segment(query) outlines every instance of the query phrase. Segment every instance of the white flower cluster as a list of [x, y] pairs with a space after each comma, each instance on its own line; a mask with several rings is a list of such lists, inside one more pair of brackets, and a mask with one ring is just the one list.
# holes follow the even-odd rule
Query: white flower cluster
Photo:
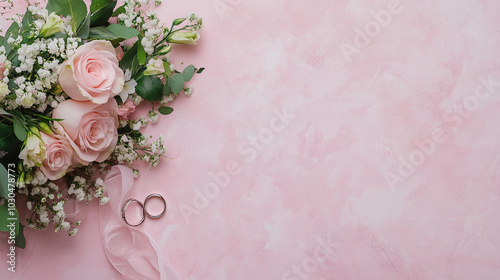
[[166, 151], [164, 144], [164, 138], [160, 135], [158, 139], [149, 145], [147, 139], [141, 133], [137, 132], [137, 133], [128, 136], [126, 135], [122, 135], [117, 144], [113, 153], [116, 158], [116, 161], [120, 164], [128, 163], [126, 164], [131, 165], [135, 160], [139, 159], [147, 163], [150, 169], [156, 166], [164, 155]]
[[7, 61], [5, 46], [0, 46], [0, 103], [10, 92], [8, 88], [8, 84], [9, 80], [8, 76], [10, 72], [11, 67], [11, 63], [8, 59]]
[[86, 179], [80, 176], [75, 176], [73, 182], [68, 190], [68, 195], [75, 195], [77, 201], [82, 201], [86, 196], [86, 191], [85, 193], [86, 185]]
[[117, 160], [120, 164], [127, 162], [130, 165], [137, 159], [139, 155], [136, 151], [134, 147], [134, 141], [130, 140], [127, 136], [128, 135], [122, 135], [117, 145], [116, 145], [114, 153], [116, 154]]
[[[142, 28], [145, 22], [145, 18], [141, 14], [142, 10], [138, 10], [143, 5], [148, 5], [151, 0], [125, 0], [124, 3], [125, 13], [119, 14], [118, 18], [121, 22], [123, 24], [128, 27], [137, 28]], [[158, 21], [157, 19], [156, 23], [157, 25]]]
[[[144, 31], [144, 36], [141, 40], [141, 44], [145, 52], [149, 55], [153, 55], [156, 43], [168, 33], [168, 29], [162, 26], [159, 26], [159, 19], [154, 11], [150, 11], [146, 13], [140, 9], [142, 5], [148, 5], [151, 0], [125, 0], [125, 13], [123, 13], [118, 16], [120, 23], [128, 27], [137, 28]], [[161, 4], [161, 1], [156, 1], [155, 5]]]
[[[70, 230], [71, 226], [71, 223], [65, 220], [66, 216], [64, 209], [65, 200], [60, 200], [56, 201], [56, 196], [59, 200], [62, 195], [57, 185], [51, 182], [42, 186], [37, 186], [33, 187], [30, 193], [30, 199], [27, 203], [27, 210], [33, 210], [32, 218], [28, 219], [28, 225], [30, 228], [41, 229], [48, 227], [51, 221], [53, 222], [56, 232], [59, 230]], [[33, 220], [33, 215], [36, 216]], [[41, 177], [38, 174], [37, 177]]]
[[63, 61], [72, 55], [78, 47], [81, 41], [79, 38], [70, 38], [66, 39], [60, 38], [50, 38], [46, 39], [37, 39], [31, 44], [20, 44], [18, 51], [18, 58], [20, 62], [19, 66], [13, 68], [16, 77], [14, 81], [17, 87], [13, 90], [17, 98], [5, 102], [8, 109], [14, 109], [20, 106], [27, 108], [34, 106], [41, 112], [45, 111], [48, 106], [55, 108], [59, 102], [63, 101], [65, 97], [61, 95], [57, 96], [48, 97], [47, 94], [54, 86], [58, 81], [58, 72]]
[[32, 177], [30, 174], [25, 180], [25, 184], [30, 184], [36, 186], [44, 185], [47, 182], [48, 178], [38, 169], [37, 168], [35, 172]]
[[165, 30], [166, 32], [166, 29], [158, 28], [151, 28], [146, 30], [145, 34], [146, 35], [142, 38], [141, 43], [145, 51], [148, 55], [152, 55], [154, 52], [155, 46], [158, 40], [162, 38], [162, 37], [166, 35]]

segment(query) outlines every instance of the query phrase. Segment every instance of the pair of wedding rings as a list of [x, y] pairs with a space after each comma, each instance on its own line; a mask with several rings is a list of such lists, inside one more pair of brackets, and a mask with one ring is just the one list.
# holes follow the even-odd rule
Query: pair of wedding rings
[[[122, 217], [125, 223], [128, 225], [132, 227], [136, 227], [142, 224], [145, 220], [146, 216], [150, 218], [156, 219], [162, 217], [165, 213], [167, 209], [166, 202], [164, 198], [159, 194], [155, 193], [151, 193], [153, 194], [148, 195], [145, 200], [144, 203], [141, 202], [136, 199], [132, 198], [125, 201], [122, 207]], [[126, 211], [127, 207], [133, 202], [134, 202], [138, 204], [142, 209], [142, 216], [140, 221], [136, 224], [130, 224], [127, 220], [126, 215]], [[150, 214], [147, 209], [147, 203], [153, 198], [158, 198], [162, 200], [163, 204], [163, 210], [160, 214], [154, 215]]]

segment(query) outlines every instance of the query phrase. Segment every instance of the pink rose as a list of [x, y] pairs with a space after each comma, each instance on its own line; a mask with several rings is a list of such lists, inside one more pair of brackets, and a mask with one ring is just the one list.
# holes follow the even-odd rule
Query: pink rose
[[128, 115], [134, 112], [135, 110], [135, 106], [131, 100], [129, 99], [127, 99], [125, 103], [121, 105], [118, 109], [118, 116], [123, 120], [128, 120]]
[[64, 136], [58, 135], [50, 135], [40, 131], [40, 135], [44, 143], [46, 150], [46, 157], [42, 164], [40, 168], [44, 175], [50, 180], [56, 180], [64, 176], [73, 164], [73, 158], [74, 154], [73, 149], [68, 141]]
[[69, 97], [78, 101], [91, 101], [96, 104], [103, 104], [107, 102], [109, 98], [118, 94], [122, 91], [124, 84], [124, 73], [118, 66], [118, 61], [115, 50], [110, 42], [102, 40], [96, 40], [81, 46], [76, 50], [74, 55], [69, 58], [62, 65], [59, 74], [59, 84]]
[[60, 103], [53, 111], [52, 117], [64, 120], [54, 123], [54, 126], [58, 132], [66, 137], [73, 148], [75, 152], [75, 158], [82, 164], [86, 165], [94, 161], [101, 162], [107, 159], [112, 152], [117, 142], [118, 136], [117, 128], [118, 124], [117, 112], [118, 108], [116, 101], [112, 98], [105, 104], [98, 105], [91, 102], [81, 102], [69, 99]]

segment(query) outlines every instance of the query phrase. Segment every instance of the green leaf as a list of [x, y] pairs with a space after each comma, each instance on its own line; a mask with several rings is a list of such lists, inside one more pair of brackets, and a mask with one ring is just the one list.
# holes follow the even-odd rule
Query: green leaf
[[[100, 9], [93, 12], [91, 10], [92, 16], [91, 14], [90, 25], [93, 27], [97, 26], [106, 25], [108, 21], [112, 14], [117, 2], [116, 1], [112, 1]], [[94, 4], [95, 0], [91, 3]]]
[[164, 115], [168, 115], [172, 113], [174, 110], [174, 109], [170, 107], [163, 106], [159, 108], [158, 107], [158, 112], [159, 112]]
[[72, 24], [73, 30], [76, 34], [77, 29], [80, 25], [85, 19], [87, 15], [87, 6], [83, 0], [49, 0], [46, 7], [49, 13], [54, 12], [61, 16], [71, 16], [72, 20]]
[[200, 74], [206, 69], [202, 67], [202, 68], [199, 69], [195, 72], [198, 74]]
[[0, 231], [10, 231], [9, 224], [13, 223], [14, 221], [14, 226], [15, 236], [17, 236], [19, 231], [19, 218], [18, 213], [16, 208], [13, 209], [15, 210], [9, 210], [8, 203], [8, 202], [0, 206]]
[[8, 189], [8, 174], [7, 170], [2, 163], [1, 165], [0, 163], [0, 196], [6, 198], [7, 198], [9, 192]]
[[90, 13], [95, 13], [95, 12], [100, 10], [109, 5], [110, 3], [115, 2], [116, 5], [116, 1], [110, 0], [92, 0], [92, 2], [90, 8]]
[[144, 65], [146, 61], [146, 54], [141, 43], [140, 44], [140, 40], [139, 39], [138, 44], [137, 56], [139, 63], [139, 65]]
[[96, 27], [90, 28], [89, 33], [89, 39], [99, 39], [110, 40], [117, 39], [117, 37], [110, 31], [106, 28], [101, 26], [100, 27]]
[[110, 16], [114, 17], [118, 16], [118, 15], [126, 12], [125, 7], [125, 5], [123, 5], [119, 7], [113, 12], [114, 13]]
[[18, 234], [15, 239], [15, 246], [20, 248], [24, 249], [26, 245], [26, 241], [24, 235], [24, 227], [20, 222], [19, 224], [19, 230]]
[[18, 140], [15, 135], [14, 132], [13, 127], [10, 126], [5, 124], [0, 123], [0, 150], [4, 151], [9, 152], [15, 149], [19, 144]]
[[27, 132], [25, 128], [24, 124], [22, 124], [18, 117], [15, 117], [14, 115], [13, 124], [14, 128], [14, 132], [16, 136], [20, 141], [24, 141], [27, 137]]
[[136, 75], [138, 72], [140, 68], [139, 69], [139, 64], [137, 56], [133, 58], [130, 68], [131, 77], [136, 77]]
[[23, 17], [21, 30], [26, 30], [30, 27], [29, 26], [35, 19], [32, 13], [28, 10], [27, 9]]
[[6, 42], [10, 38], [16, 38], [18, 35], [20, 29], [18, 24], [17, 22], [13, 22], [6, 32], [5, 37], [5, 45], [6, 53], [9, 54], [12, 48], [12, 46]]
[[166, 83], [163, 87], [163, 94], [164, 96], [168, 96], [172, 93], [170, 87], [169, 88], [168, 83]]
[[170, 77], [168, 79], [168, 84], [171, 89], [173, 93], [178, 93], [184, 90], [184, 81], [183, 74], [181, 73], [177, 73]]
[[196, 68], [192, 65], [188, 65], [182, 72], [183, 76], [185, 82], [189, 82], [191, 80], [195, 73]]
[[136, 42], [128, 51], [124, 53], [124, 55], [122, 59], [119, 63], [120, 68], [124, 71], [127, 69], [129, 69], [131, 65], [134, 58], [136, 58], [137, 54], [137, 51], [139, 42]]
[[116, 37], [126, 39], [130, 39], [140, 34], [140, 33], [137, 29], [128, 27], [118, 24], [112, 24], [107, 27], [106, 28], [113, 33]]
[[135, 89], [137, 94], [147, 100], [151, 101], [151, 102], [159, 100], [162, 98], [163, 94], [162, 95], [163, 84], [160, 79], [155, 76], [144, 76], [137, 81], [137, 84]]
[[88, 14], [85, 19], [80, 26], [77, 32], [77, 36], [84, 40], [88, 38], [89, 34], [90, 26], [90, 14]]

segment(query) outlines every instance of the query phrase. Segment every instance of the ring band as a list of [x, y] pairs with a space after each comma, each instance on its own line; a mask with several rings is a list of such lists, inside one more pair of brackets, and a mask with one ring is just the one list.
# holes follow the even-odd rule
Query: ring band
[[[153, 194], [148, 195], [144, 202], [144, 210], [148, 217], [153, 218], [158, 218], [162, 217], [165, 213], [167, 209], [166, 202], [164, 198], [159, 194], [155, 193], [151, 193]], [[154, 198], [152, 197], [157, 197], [161, 199], [163, 203], [164, 207], [163, 211], [160, 214], [156, 215], [151, 215], [147, 210], [147, 209], [146, 205], [150, 198]]]
[[[133, 199], [128, 199], [128, 200], [124, 202], [122, 209], [122, 217], [126, 224], [133, 227], [136, 227], [142, 224], [145, 220], [145, 208], [143, 204], [144, 203], [142, 203], [136, 199], [131, 198]], [[138, 203], [141, 206], [143, 214], [141, 219], [138, 224], [131, 224], [127, 221], [126, 216], [126, 210], [129, 204], [133, 202], [134, 202]]]

